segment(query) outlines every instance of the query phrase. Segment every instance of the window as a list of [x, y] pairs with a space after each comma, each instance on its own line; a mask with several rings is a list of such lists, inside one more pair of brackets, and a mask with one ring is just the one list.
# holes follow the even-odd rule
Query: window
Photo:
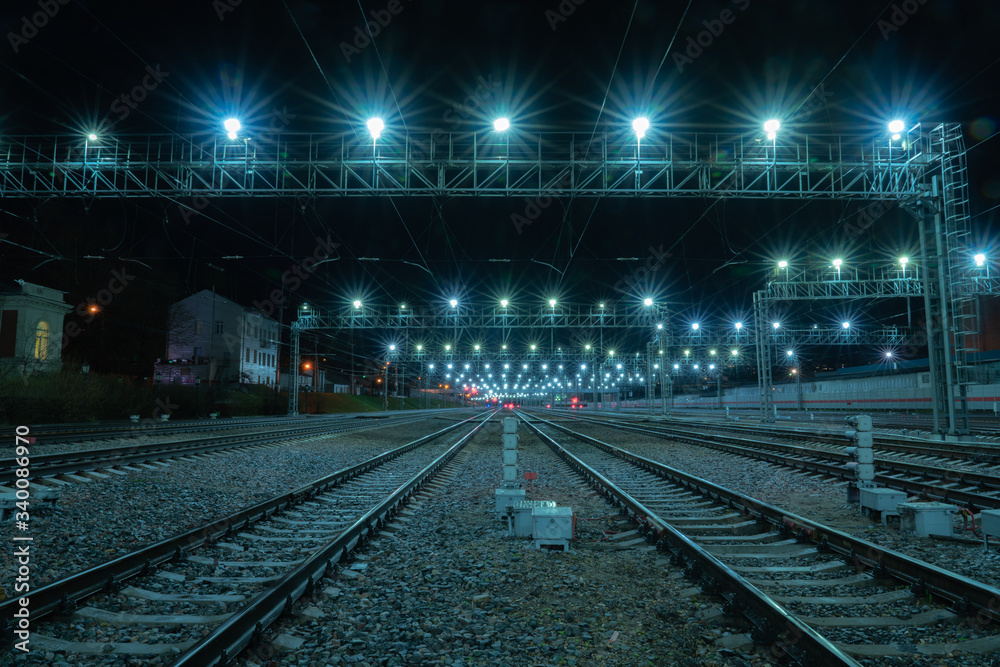
[[196, 320], [195, 325], [195, 335], [201, 335], [204, 330], [204, 323], [200, 320]]
[[203, 353], [203, 348], [199, 346], [195, 346], [193, 349], [193, 358], [196, 360], [201, 357], [202, 357]]
[[216, 321], [215, 324], [215, 333], [218, 334], [222, 334], [223, 332], [223, 321]]
[[246, 348], [246, 362], [249, 363], [251, 358], [251, 352], [250, 347]]
[[253, 363], [256, 364], [258, 363], [258, 353], [255, 349], [253, 352]]
[[48, 356], [49, 336], [49, 325], [44, 321], [39, 321], [36, 329], [34, 351], [34, 358], [40, 361], [46, 361]]

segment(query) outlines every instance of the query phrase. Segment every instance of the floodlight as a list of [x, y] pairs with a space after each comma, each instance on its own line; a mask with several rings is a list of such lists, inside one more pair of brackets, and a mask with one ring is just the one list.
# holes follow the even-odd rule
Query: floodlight
[[495, 131], [501, 132], [505, 131], [510, 128], [510, 124], [509, 119], [503, 117], [495, 120], [493, 124]]
[[780, 127], [780, 122], [775, 119], [769, 119], [764, 124], [764, 129], [767, 134], [767, 138], [770, 140], [774, 140], [776, 138], [776, 134]]
[[838, 258], [832, 261], [832, 266], [837, 269], [839, 270], [843, 264], [843, 260]]
[[658, 330], [662, 330], [663, 329], [663, 325], [662, 323], [658, 323], [656, 326], [656, 327]]
[[92, 142], [97, 141], [99, 136], [95, 133], [92, 132], [87, 135], [88, 140]]
[[717, 352], [713, 349], [711, 350], [710, 351], [710, 356], [715, 356]]
[[395, 351], [396, 347], [395, 344], [390, 344], [389, 349], [391, 351]]
[[589, 351], [591, 349], [591, 345], [590, 344], [586, 344], [584, 349]]
[[474, 346], [474, 350], [479, 351], [481, 346], [479, 344], [475, 344]]
[[230, 118], [224, 121], [224, 127], [227, 132], [228, 137], [231, 139], [236, 139], [238, 135], [237, 134], [241, 128], [241, 124], [239, 120], [235, 118]]
[[693, 368], [694, 370], [698, 370], [699, 369], [699, 365], [698, 364], [694, 364]]
[[652, 298], [647, 297], [643, 300], [643, 304], [648, 307], [652, 305], [653, 301]]
[[778, 263], [778, 268], [783, 269], [787, 268], [789, 264], [787, 260], [780, 260]]
[[446, 352], [451, 350], [451, 344], [446, 344], [445, 347]]
[[743, 323], [739, 321], [735, 323], [734, 326], [737, 331], [741, 330], [743, 326]]
[[434, 364], [432, 363], [431, 362], [428, 366], [429, 369], [433, 370], [434, 368]]
[[845, 329], [849, 329], [851, 325], [852, 324], [848, 321], [843, 321], [842, 323], [842, 327]]
[[534, 351], [536, 350], [537, 346], [536, 344], [531, 344], [530, 347], [531, 350]]
[[885, 353], [885, 357], [888, 359], [890, 359], [893, 357], [893, 353], [890, 351], [889, 351]]
[[500, 302], [501, 307], [505, 308], [508, 307], [509, 303], [510, 302], [506, 299], [502, 299]]
[[789, 357], [793, 356], [794, 354], [793, 350], [787, 350], [786, 355]]
[[736, 349], [732, 349], [731, 352], [731, 356], [735, 357], [738, 356], [738, 350]]
[[379, 118], [375, 117], [367, 120], [367, 127], [374, 141], [378, 139], [384, 129], [384, 122]]
[[773, 322], [773, 328], [775, 329], [779, 329], [780, 327], [780, 323], [778, 322]]
[[677, 370], [679, 369], [679, 364], [676, 364], [676, 362], [673, 366], [674, 369]]
[[898, 263], [899, 263], [901, 267], [905, 268], [905, 267], [909, 261], [907, 257], [904, 256], [899, 258]]
[[423, 347], [421, 344], [417, 344], [419, 345], [416, 345], [416, 350], [419, 351], [417, 352], [422, 351]]
[[353, 303], [354, 308], [359, 308], [362, 306], [362, 302], [359, 300], [354, 300]]
[[973, 258], [975, 263], [977, 267], [982, 267], [985, 263], [986, 257], [984, 253], [977, 253]]
[[904, 129], [904, 124], [902, 120], [894, 120], [889, 123], [888, 128], [891, 135], [892, 140], [896, 140], [900, 139], [901, 133]]
[[633, 120], [632, 127], [638, 139], [644, 138], [646, 132], [649, 128], [649, 122], [647, 118], [643, 117], [640, 117]]
[[599, 308], [603, 309], [605, 306], [605, 305], [602, 301], [599, 305]]
[[696, 322], [691, 325], [692, 330], [697, 330], [700, 328], [700, 324]]
[[709, 367], [710, 370], [714, 370], [715, 368], [715, 364], [710, 364]]
[[455, 299], [450, 299], [449, 302], [450, 306], [453, 308], [457, 307], [458, 301]]

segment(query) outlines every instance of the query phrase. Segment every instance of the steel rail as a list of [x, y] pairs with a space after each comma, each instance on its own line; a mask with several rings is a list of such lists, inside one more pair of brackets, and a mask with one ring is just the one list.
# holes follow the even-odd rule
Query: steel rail
[[856, 537], [802, 517], [663, 464], [629, 452], [536, 416], [535, 419], [593, 445], [624, 460], [633, 462], [648, 471], [707, 497], [725, 503], [749, 516], [769, 523], [787, 535], [793, 535], [805, 543], [814, 542], [820, 550], [828, 550], [842, 557], [857, 569], [871, 569], [876, 576], [890, 576], [909, 584], [915, 595], [922, 596], [929, 592], [952, 603], [956, 612], [968, 616], [975, 616], [982, 621], [1000, 621], [1000, 588], [987, 585]]
[[[116, 448], [91, 449], [78, 452], [35, 456], [31, 457], [31, 465], [27, 479], [33, 480], [67, 474], [100, 470], [126, 465], [151, 462], [168, 458], [221, 451], [236, 448], [268, 444], [293, 438], [298, 438], [327, 433], [336, 433], [373, 427], [378, 424], [360, 424], [337, 428], [327, 424], [314, 424], [306, 427], [262, 434], [254, 433], [196, 439], [184, 442], [142, 444]], [[0, 473], [0, 485], [9, 485], [16, 481], [14, 459], [3, 459], [0, 463], [4, 468]]]
[[[112, 592], [118, 590], [124, 581], [133, 577], [153, 574], [159, 564], [169, 560], [183, 560], [187, 554], [206, 544], [233, 535], [235, 530], [249, 528], [259, 521], [265, 520], [279, 510], [285, 510], [311, 499], [321, 492], [334, 487], [430, 441], [460, 427], [479, 416], [476, 415], [411, 442], [378, 455], [368, 460], [343, 469], [293, 490], [236, 512], [224, 517], [74, 574], [26, 593], [21, 597], [31, 597], [31, 622], [55, 612], [67, 613], [73, 610], [79, 600], [102, 591]], [[7, 623], [12, 617], [19, 599], [15, 597], [0, 602], [0, 619]]]
[[[854, 473], [843, 464], [825, 463], [821, 461], [803, 460], [800, 456], [836, 458], [837, 454], [833, 452], [827, 453], [800, 447], [714, 434], [710, 435], [670, 428], [651, 429], [625, 424], [605, 425], [609, 427], [637, 432], [665, 439], [671, 439], [758, 459], [792, 468], [818, 472], [843, 479], [854, 480]], [[905, 479], [877, 472], [874, 481], [880, 485], [933, 499], [956, 504], [975, 509], [1000, 509], [1000, 497], [945, 487], [916, 480]], [[897, 471], [901, 474], [919, 474], [949, 483], [985, 486], [1000, 490], [1000, 478], [993, 475], [937, 468], [876, 457], [875, 463], [884, 468]], [[715, 438], [760, 446], [769, 449], [791, 450], [795, 456], [758, 450], [738, 445], [706, 439]], [[850, 461], [848, 454], [843, 454], [846, 463]], [[601, 424], [599, 420], [584, 420], [589, 422]]]
[[409, 498], [440, 471], [498, 411], [493, 411], [472, 430], [382, 501], [290, 572], [271, 589], [253, 598], [250, 603], [224, 621], [221, 625], [185, 652], [173, 663], [173, 667], [224, 665], [252, 642], [260, 641], [265, 629], [286, 613], [290, 612], [296, 601], [303, 596], [311, 594], [326, 572], [331, 569], [353, 548], [371, 538], [389, 521]]
[[[798, 618], [777, 604], [766, 595], [692, 540], [663, 520], [633, 497], [564, 448], [530, 421], [525, 421], [526, 425], [551, 446], [570, 466], [581, 474], [603, 495], [614, 504], [625, 508], [647, 528], [647, 539], [653, 538], [660, 550], [669, 551], [675, 565], [686, 563], [707, 576], [713, 584], [704, 586], [714, 592], [723, 591], [731, 609], [737, 608], [754, 626], [753, 638], [756, 643], [770, 644], [773, 649], [781, 650], [802, 665], [845, 666], [856, 666], [860, 665]], [[545, 424], [564, 430], [575, 437], [582, 437], [569, 430], [536, 417]], [[776, 627], [782, 629], [780, 638], [773, 632]]]

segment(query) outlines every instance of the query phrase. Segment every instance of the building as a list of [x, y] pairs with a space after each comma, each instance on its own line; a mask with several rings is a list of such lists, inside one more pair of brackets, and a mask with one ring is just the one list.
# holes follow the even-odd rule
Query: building
[[64, 336], [63, 325], [64, 316], [73, 309], [63, 301], [64, 292], [19, 280], [14, 285], [0, 285], [0, 371], [15, 371], [24, 374], [28, 373], [59, 371], [62, 367], [61, 354]]
[[275, 387], [279, 376], [279, 324], [254, 309], [247, 308], [207, 290], [203, 290], [171, 305], [168, 324], [167, 357], [156, 365], [156, 373], [160, 382], [191, 384], [197, 380], [220, 384], [257, 384]]

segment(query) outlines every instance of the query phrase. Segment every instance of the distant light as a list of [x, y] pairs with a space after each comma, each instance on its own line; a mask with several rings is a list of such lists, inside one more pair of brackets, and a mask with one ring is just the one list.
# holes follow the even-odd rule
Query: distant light
[[302, 307], [303, 309], [307, 309], [309, 304], [303, 303]]
[[793, 350], [787, 350], [786, 355], [789, 357], [793, 356], [794, 354]]
[[888, 129], [892, 136], [892, 140], [896, 140], [900, 139], [901, 134], [904, 129], [904, 124], [902, 120], [892, 120], [888, 125]]
[[843, 263], [842, 259], [837, 258], [832, 261], [833, 268], [840, 269]]
[[691, 325], [692, 330], [697, 330], [700, 328], [700, 324], [696, 322]]
[[406, 308], [406, 304], [404, 303], [399, 305], [401, 310], [405, 310]]
[[224, 121], [224, 126], [230, 139], [236, 139], [238, 135], [237, 134], [241, 128], [241, 124], [239, 120], [235, 118], [230, 118]]
[[899, 258], [898, 262], [904, 269], [908, 262], [908, 257], [904, 256]]
[[552, 298], [553, 299], [549, 299], [548, 304], [549, 302], [550, 307], [555, 307], [557, 303], [556, 299]]
[[658, 323], [656, 326], [656, 327], [658, 330], [662, 330], [663, 329], [663, 325], [662, 323]]
[[778, 263], [778, 267], [782, 269], [787, 268], [789, 264], [787, 260], [780, 260]]
[[455, 299], [451, 299], [449, 302], [450, 306], [453, 308], [457, 307], [458, 301]]
[[643, 300], [643, 304], [648, 307], [652, 305], [653, 303], [653, 299], [648, 297]]
[[451, 350], [451, 344], [446, 344], [445, 347], [446, 352]]
[[885, 353], [885, 357], [888, 359], [890, 359], [893, 357], [893, 353], [890, 351]]
[[775, 119], [769, 119], [764, 124], [764, 129], [767, 134], [767, 139], [773, 140], [776, 138], [776, 134], [780, 127], [780, 122]]
[[698, 370], [699, 369], [699, 365], [698, 364], [694, 364], [693, 367], [694, 370]]
[[474, 350], [478, 351], [480, 350], [480, 346], [481, 345], [477, 344], [475, 345], [474, 346]]
[[715, 364], [710, 364], [709, 367], [710, 370], [714, 370], [715, 368]]
[[675, 363], [673, 366], [674, 369], [677, 370], [678, 370], [680, 366], [678, 366], [680, 365]]
[[389, 349], [391, 351], [395, 351], [396, 347], [395, 344], [390, 344]]
[[589, 351], [591, 349], [591, 345], [590, 344], [586, 344], [584, 349]]
[[428, 366], [428, 368], [432, 370], [435, 367], [433, 363], [430, 363]]
[[537, 346], [536, 344], [531, 344], [530, 347], [531, 350], [534, 351], [536, 350]]
[[423, 347], [421, 344], [417, 344], [419, 345], [416, 345], [416, 350], [419, 351], [417, 352], [422, 351]]
[[613, 356], [615, 354], [614, 350], [609, 350], [609, 356]]
[[981, 253], [978, 253], [974, 256], [974, 260], [977, 267], [981, 267], [984, 266], [986, 258], [985, 254]]
[[640, 117], [633, 120], [632, 127], [638, 139], [640, 139], [644, 137], [650, 125], [648, 119], [644, 117]]
[[731, 352], [731, 356], [735, 357], [738, 356], [738, 350], [736, 349], [732, 349]]
[[379, 118], [375, 117], [368, 120], [367, 123], [367, 127], [373, 139], [377, 140], [384, 129], [384, 122]]
[[582, 370], [586, 370], [586, 364], [581, 364], [580, 369]]
[[842, 327], [845, 329], [849, 329], [851, 325], [852, 324], [848, 321], [843, 321], [842, 323]]
[[605, 305], [602, 301], [599, 305], [599, 308], [603, 309], [605, 306]]
[[508, 307], [509, 303], [510, 302], [506, 299], [502, 299], [500, 302], [501, 307], [505, 308]]
[[690, 350], [684, 350], [683, 352], [686, 357], [690, 355]]
[[354, 308], [360, 308], [362, 304], [363, 303], [359, 300], [354, 300], [353, 303]]
[[713, 349], [711, 350], [710, 351], [710, 356], [715, 356], [717, 352]]
[[505, 131], [510, 128], [510, 124], [509, 119], [503, 117], [495, 120], [493, 124], [495, 131], [501, 132]]
[[734, 326], [737, 331], [741, 330], [743, 326], [743, 323], [738, 321], [739, 322], [736, 322]]

